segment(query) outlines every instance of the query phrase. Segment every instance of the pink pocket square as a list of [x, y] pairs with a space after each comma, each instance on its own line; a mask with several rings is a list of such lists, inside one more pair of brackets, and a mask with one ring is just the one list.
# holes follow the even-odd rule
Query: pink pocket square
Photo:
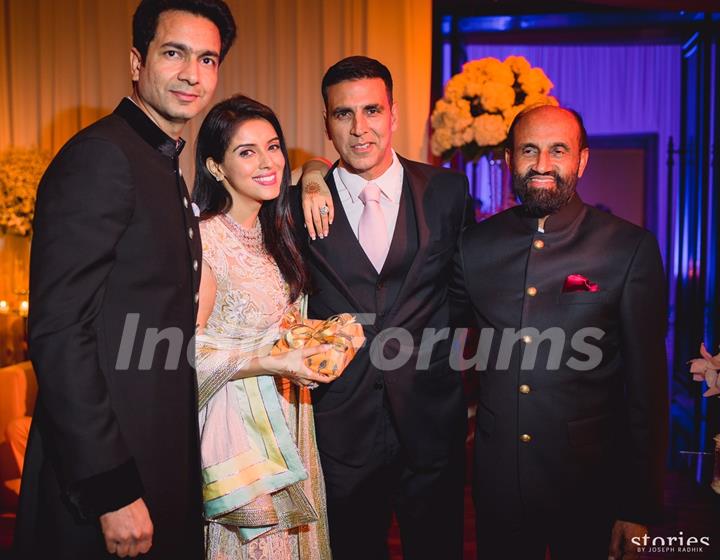
[[584, 291], [589, 292], [598, 292], [599, 288], [598, 284], [590, 281], [584, 276], [579, 274], [572, 274], [567, 276], [563, 288], [563, 293]]

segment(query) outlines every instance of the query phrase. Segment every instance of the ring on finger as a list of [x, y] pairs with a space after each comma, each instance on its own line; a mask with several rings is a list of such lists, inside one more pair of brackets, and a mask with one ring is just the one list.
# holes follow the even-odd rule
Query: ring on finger
[[326, 203], [324, 206], [323, 206], [319, 209], [319, 213], [322, 215], [326, 215], [329, 214], [329, 208]]
[[315, 389], [320, 385], [316, 382], [312, 382], [305, 386], [310, 390], [311, 390]]

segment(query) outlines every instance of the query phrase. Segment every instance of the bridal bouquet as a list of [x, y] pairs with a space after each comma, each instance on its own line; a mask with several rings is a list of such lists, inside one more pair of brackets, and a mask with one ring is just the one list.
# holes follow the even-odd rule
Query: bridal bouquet
[[333, 347], [329, 351], [317, 354], [306, 359], [306, 363], [310, 369], [334, 379], [339, 377], [365, 341], [362, 325], [355, 322], [355, 318], [351, 315], [346, 313], [334, 316], [326, 320], [303, 319], [297, 314], [291, 313], [284, 318], [281, 327], [283, 334], [278, 342], [274, 346], [271, 353], [275, 354], [293, 349], [318, 346], [324, 344], [329, 344]]
[[431, 152], [445, 161], [451, 158], [457, 150], [461, 150], [466, 159], [475, 160], [490, 154], [500, 157], [503, 143], [506, 139], [509, 127], [516, 115], [526, 107], [542, 104], [558, 105], [557, 100], [548, 94], [554, 86], [540, 67], [532, 67], [526, 58], [519, 56], [509, 56], [503, 61], [490, 57], [471, 61], [463, 65], [462, 72], [453, 76], [446, 85], [444, 97], [437, 101], [431, 116]]
[[51, 159], [49, 154], [38, 150], [13, 148], [0, 153], [0, 233], [6, 233], [25, 236], [31, 233], [37, 187], [40, 180]]

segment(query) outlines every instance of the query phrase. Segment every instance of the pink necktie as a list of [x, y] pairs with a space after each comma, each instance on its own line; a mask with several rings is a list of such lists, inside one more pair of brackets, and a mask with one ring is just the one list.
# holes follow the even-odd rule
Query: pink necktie
[[381, 271], [388, 252], [388, 245], [386, 223], [380, 203], [381, 191], [375, 183], [369, 182], [358, 196], [365, 206], [360, 217], [358, 235], [360, 244], [373, 265], [377, 272]]

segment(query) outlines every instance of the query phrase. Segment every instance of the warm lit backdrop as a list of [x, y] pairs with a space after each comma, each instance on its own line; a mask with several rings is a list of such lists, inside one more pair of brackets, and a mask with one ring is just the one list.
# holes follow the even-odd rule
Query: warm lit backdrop
[[[401, 125], [394, 144], [399, 152], [413, 159], [425, 159], [425, 134], [430, 98], [432, 0], [228, 0], [238, 26], [238, 38], [222, 66], [216, 100], [241, 91], [275, 108], [281, 120], [296, 164], [307, 154], [321, 154], [334, 160], [335, 155], [323, 132], [320, 82], [325, 68], [346, 55], [363, 54], [378, 58], [389, 66], [396, 81], [396, 98], [400, 105]], [[112, 110], [122, 96], [130, 93], [129, 52], [131, 44], [131, 17], [138, 0], [0, 0], [0, 151], [11, 145], [26, 147], [36, 146], [55, 152], [75, 132]], [[183, 154], [183, 168], [192, 176], [191, 154], [200, 119], [195, 119], [183, 134], [191, 143]]]

